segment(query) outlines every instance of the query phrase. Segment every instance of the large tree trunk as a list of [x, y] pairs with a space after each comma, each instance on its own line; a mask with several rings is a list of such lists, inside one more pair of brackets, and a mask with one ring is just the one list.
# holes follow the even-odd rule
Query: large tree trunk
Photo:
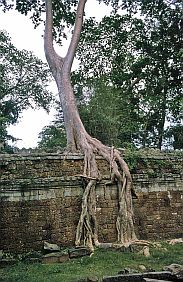
[[85, 132], [85, 130], [79, 115], [78, 110], [76, 104], [75, 97], [73, 93], [73, 89], [71, 85], [70, 77], [66, 76], [64, 70], [64, 66], [62, 70], [58, 75], [57, 78], [57, 84], [59, 92], [59, 95], [61, 103], [64, 116], [64, 120], [66, 129], [67, 139], [67, 148], [72, 151], [75, 151], [80, 149], [80, 147], [79, 143], [81, 143], [83, 139]]
[[53, 47], [52, 28], [52, 0], [46, 0], [46, 16], [45, 35], [44, 39], [45, 45], [45, 52], [47, 60], [57, 85], [63, 113], [67, 136], [67, 150], [72, 151], [81, 151], [84, 155], [84, 169], [83, 176], [86, 181], [86, 187], [83, 195], [81, 216], [78, 225], [76, 233], [76, 245], [84, 244], [92, 248], [93, 244], [98, 246], [102, 245], [98, 242], [97, 229], [95, 191], [96, 182], [100, 180], [100, 177], [95, 156], [100, 155], [107, 160], [110, 166], [112, 182], [117, 181], [119, 192], [119, 214], [117, 220], [116, 226], [118, 233], [118, 244], [127, 245], [136, 239], [133, 222], [132, 198], [131, 194], [132, 186], [132, 179], [127, 165], [120, 155], [119, 151], [113, 148], [110, 148], [104, 145], [98, 140], [90, 136], [86, 131], [80, 118], [70, 78], [70, 72], [80, 35], [82, 26], [83, 16], [86, 0], [79, 0], [76, 19], [73, 35], [65, 58], [58, 56]]

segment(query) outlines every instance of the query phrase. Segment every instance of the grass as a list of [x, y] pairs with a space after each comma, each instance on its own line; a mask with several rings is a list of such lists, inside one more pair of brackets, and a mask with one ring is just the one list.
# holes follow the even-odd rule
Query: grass
[[0, 269], [0, 282], [61, 282], [73, 282], [83, 278], [94, 276], [101, 278], [104, 276], [113, 275], [117, 274], [118, 272], [126, 267], [138, 270], [139, 265], [143, 265], [147, 268], [157, 270], [155, 271], [162, 270], [163, 266], [168, 265], [172, 263], [183, 264], [183, 244], [177, 244], [173, 246], [163, 243], [161, 249], [154, 248], [150, 249], [151, 255], [150, 257], [145, 257], [142, 255], [135, 253], [123, 253], [118, 251], [106, 250], [101, 250], [97, 249], [91, 257], [85, 257], [78, 259], [73, 259], [66, 263], [45, 265], [41, 264], [27, 264], [20, 262], [15, 265]]

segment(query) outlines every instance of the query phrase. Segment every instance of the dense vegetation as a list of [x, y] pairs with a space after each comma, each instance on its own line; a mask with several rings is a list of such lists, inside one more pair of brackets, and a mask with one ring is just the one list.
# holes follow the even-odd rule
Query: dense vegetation
[[[113, 6], [111, 16], [105, 17], [99, 22], [92, 18], [86, 20], [82, 32], [79, 46], [77, 50], [77, 57], [79, 61], [79, 69], [72, 74], [72, 78], [81, 117], [88, 132], [93, 136], [101, 140], [104, 144], [122, 147], [126, 146], [164, 148], [170, 148], [179, 149], [183, 148], [183, 131], [182, 120], [183, 116], [182, 69], [181, 63], [183, 56], [182, 45], [183, 41], [182, 30], [183, 24], [181, 16], [182, 12], [181, 1], [157, 0], [146, 1], [140, 0], [131, 1], [125, 0], [104, 0], [104, 4]], [[23, 64], [25, 69], [30, 60], [38, 60], [32, 54], [18, 51], [10, 42], [10, 38], [2, 32], [0, 39], [1, 43], [1, 58], [6, 57], [6, 63], [1, 61], [1, 107], [0, 111], [1, 133], [1, 140], [12, 138], [7, 133], [7, 126], [17, 122], [22, 110], [31, 104], [29, 96], [39, 105], [45, 107], [49, 99], [45, 91], [47, 71], [42, 70], [46, 67], [35, 61], [29, 65], [38, 65], [37, 69], [31, 67], [31, 79], [28, 85], [26, 80], [20, 81]], [[54, 19], [54, 36], [56, 41], [61, 43], [63, 37], [67, 37], [66, 27], [73, 26], [77, 1], [65, 1], [61, 4], [53, 1]], [[14, 7], [23, 14], [29, 13], [36, 27], [42, 21], [41, 16], [45, 11], [44, 2], [36, 1], [18, 1], [8, 0], [0, 3], [4, 11]], [[47, 147], [64, 146], [66, 141], [63, 131], [63, 119], [58, 117], [51, 125], [44, 128], [40, 135], [40, 147]], [[33, 80], [38, 76], [41, 83], [36, 84], [33, 90], [29, 88], [34, 86]], [[8, 61], [14, 60], [14, 70], [8, 66]], [[22, 94], [17, 103], [17, 95], [21, 90]], [[11, 77], [7, 78], [6, 73], [12, 72]], [[11, 91], [11, 99], [6, 95]], [[32, 93], [25, 98], [25, 93]], [[10, 81], [13, 75], [14, 82]]]
[[[119, 1], [112, 1], [115, 9], [110, 17], [104, 17], [102, 21], [98, 22], [94, 19], [89, 19], [85, 22], [76, 56], [80, 62], [78, 70], [74, 72], [72, 76], [81, 117], [88, 132], [93, 136], [97, 138], [107, 145], [144, 147], [183, 149], [183, 130], [182, 121], [183, 115], [182, 68], [181, 64], [183, 56], [182, 47], [183, 39], [181, 30], [183, 25], [181, 17], [182, 10], [180, 1], [162, 1], [122, 1], [123, 11], [121, 16], [121, 9], [117, 5]], [[50, 131], [50, 140], [53, 132]]]
[[41, 107], [48, 111], [52, 98], [51, 94], [48, 90], [47, 86], [48, 86], [51, 78], [49, 70], [47, 66], [39, 59], [32, 54], [32, 53], [25, 50], [19, 50], [11, 43], [11, 39], [8, 34], [4, 31], [0, 31], [0, 142], [2, 145], [2, 149], [7, 149], [7, 140], [14, 140], [13, 136], [8, 135], [8, 131], [7, 130], [8, 126], [17, 123], [17, 122], [21, 116], [22, 111], [30, 107]]

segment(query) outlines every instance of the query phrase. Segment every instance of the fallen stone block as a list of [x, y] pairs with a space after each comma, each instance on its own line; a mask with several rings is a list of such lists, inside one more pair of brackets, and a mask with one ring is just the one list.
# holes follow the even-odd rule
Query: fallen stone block
[[119, 275], [106, 277], [103, 278], [103, 282], [144, 282], [144, 278], [154, 279], [161, 280], [171, 281], [176, 279], [175, 274], [174, 276], [171, 272], [165, 271], [161, 272], [157, 272], [139, 273]]
[[118, 275], [114, 276], [104, 277], [102, 281], [105, 282], [143, 282], [143, 278], [141, 276], [125, 275]]
[[54, 244], [44, 241], [44, 250], [46, 250], [48, 252], [54, 252], [58, 251], [59, 252], [60, 251], [60, 247], [56, 244]]
[[173, 273], [177, 273], [183, 270], [183, 265], [175, 264], [171, 264], [167, 266], [165, 266], [164, 265], [163, 270], [172, 272]]
[[56, 252], [57, 253], [50, 253], [46, 255], [45, 254], [42, 258], [42, 263], [45, 264], [61, 263], [65, 262], [69, 260], [69, 254], [64, 254]]
[[77, 258], [85, 256], [89, 256], [93, 253], [92, 252], [89, 248], [85, 247], [79, 247], [72, 249], [68, 251], [69, 255], [69, 256], [72, 260], [72, 258]]
[[147, 278], [143, 278], [143, 281], [146, 282], [173, 282], [169, 280], [161, 280], [157, 279], [159, 280], [155, 279]]
[[147, 272], [147, 270], [146, 266], [142, 265], [139, 265], [138, 268], [140, 271], [141, 272]]
[[179, 243], [183, 243], [183, 238], [176, 238], [178, 239], [173, 239], [169, 241], [168, 241], [170, 245], [173, 245]]
[[182, 280], [183, 282], [183, 265], [175, 264], [170, 264], [172, 265], [165, 266], [163, 269], [163, 270], [168, 271], [170, 271], [173, 275], [177, 276], [176, 277], [179, 281]]

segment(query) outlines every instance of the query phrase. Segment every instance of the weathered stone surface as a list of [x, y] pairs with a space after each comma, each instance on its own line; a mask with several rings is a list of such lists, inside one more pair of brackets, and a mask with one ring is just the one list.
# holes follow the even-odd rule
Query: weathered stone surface
[[60, 251], [60, 247], [56, 244], [51, 243], [44, 241], [44, 250], [46, 250], [48, 252], [53, 252]]
[[[17, 252], [21, 253], [33, 250], [42, 250], [44, 241], [53, 242], [61, 246], [67, 246], [74, 245], [75, 237], [75, 233], [81, 209], [81, 203], [84, 186], [83, 180], [80, 176], [83, 172], [83, 156], [75, 154], [66, 156], [58, 153], [35, 153], [29, 154], [26, 151], [24, 155], [0, 155], [0, 248], [4, 251]], [[183, 236], [183, 177], [182, 170], [183, 160], [180, 156], [166, 155], [159, 155], [154, 154], [140, 159], [136, 169], [132, 173], [135, 191], [137, 192], [138, 198], [133, 200], [134, 208], [136, 233], [140, 239], [156, 240], [177, 238]], [[106, 161], [97, 158], [100, 171], [104, 178], [96, 187], [96, 213], [98, 224], [99, 242], [115, 242], [117, 238], [116, 225], [116, 220], [118, 212], [118, 198], [117, 187], [115, 185], [106, 185], [110, 177], [110, 168]], [[160, 165], [162, 161], [164, 165]]]
[[165, 271], [169, 271], [174, 275], [176, 276], [178, 280], [182, 280], [183, 282], [183, 265], [176, 264], [172, 264], [168, 266], [166, 266], [163, 268]]
[[90, 249], [86, 247], [76, 247], [78, 248], [74, 248], [68, 251], [70, 259], [71, 258], [76, 258], [80, 257], [92, 255], [90, 254], [92, 253]]
[[172, 273], [176, 273], [183, 270], [183, 265], [175, 264], [171, 264], [167, 266], [164, 266], [163, 270], [164, 269], [166, 271], [171, 271]]
[[147, 278], [143, 278], [143, 281], [146, 282], [173, 282], [169, 280], [161, 280], [157, 279], [159, 280], [155, 279]]
[[162, 271], [164, 272], [150, 272], [144, 273], [130, 274], [118, 275], [114, 276], [106, 277], [103, 278], [103, 282], [137, 282], [135, 281], [140, 282], [144, 281], [144, 278], [154, 279], [161, 280], [171, 281], [176, 278], [172, 273], [167, 271]]
[[69, 260], [69, 256], [68, 254], [64, 254], [56, 252], [57, 253], [51, 253], [43, 256], [42, 259], [42, 263], [44, 264], [48, 264], [61, 263], [65, 262]]
[[139, 265], [138, 268], [141, 272], [146, 272], [147, 270], [146, 266], [142, 265]]
[[183, 281], [183, 270], [180, 271], [174, 274], [177, 278], [178, 280]]
[[183, 244], [183, 238], [175, 238], [177, 239], [173, 239], [168, 242], [170, 243], [168, 244], [173, 245], [181, 243]]

